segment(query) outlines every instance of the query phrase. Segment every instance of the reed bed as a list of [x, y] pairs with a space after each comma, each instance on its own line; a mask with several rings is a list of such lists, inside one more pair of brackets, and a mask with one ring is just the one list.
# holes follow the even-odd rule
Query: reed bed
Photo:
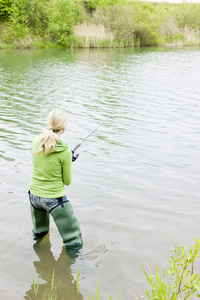
[[81, 46], [85, 48], [96, 48], [113, 46], [114, 35], [113, 34], [109, 29], [106, 29], [104, 25], [100, 24], [97, 24], [99, 25], [87, 23], [86, 21], [78, 25], [74, 26], [74, 33], [75, 37], [79, 40], [79, 46]]
[[190, 28], [187, 26], [185, 26], [183, 34], [184, 38], [184, 45], [199, 45], [200, 43], [200, 33], [199, 28], [194, 29]]

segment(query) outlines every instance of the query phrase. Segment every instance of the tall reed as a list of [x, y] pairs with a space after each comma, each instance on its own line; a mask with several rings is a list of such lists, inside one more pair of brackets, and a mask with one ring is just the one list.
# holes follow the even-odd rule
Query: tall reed
[[189, 26], [185, 26], [184, 29], [183, 33], [184, 39], [184, 44], [187, 45], [199, 45], [200, 35], [200, 33], [199, 28], [194, 29], [192, 28], [187, 27]]
[[80, 45], [85, 48], [98, 48], [108, 46], [113, 46], [113, 41], [114, 37], [112, 33], [109, 29], [106, 29], [104, 25], [100, 24], [96, 25], [95, 24], [87, 23], [86, 21], [78, 25], [74, 26], [74, 33], [75, 35], [79, 40]]

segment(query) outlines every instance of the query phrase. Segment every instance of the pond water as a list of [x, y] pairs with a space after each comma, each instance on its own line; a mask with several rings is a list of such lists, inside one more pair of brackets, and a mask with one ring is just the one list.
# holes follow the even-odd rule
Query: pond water
[[[0, 50], [0, 189], [0, 252], [1, 256], [0, 273], [1, 278], [0, 293], [3, 300], [33, 299], [33, 277], [39, 284], [39, 297], [51, 286], [52, 273], [54, 268], [58, 299], [87, 299], [87, 291], [96, 293], [97, 277], [100, 285], [100, 299], [107, 300], [110, 294], [116, 297], [122, 293], [124, 300], [134, 299], [130, 290], [144, 300], [144, 291], [148, 284], [140, 265], [145, 260], [154, 273], [155, 267], [166, 268], [170, 253], [170, 243], [174, 244], [175, 239], [189, 247], [200, 233], [200, 184], [200, 154], [199, 150], [200, 134], [200, 86], [199, 82], [200, 60], [200, 48], [136, 48], [138, 49], [68, 50], [63, 49], [49, 50]], [[69, 113], [68, 128], [62, 139], [72, 148], [86, 136], [112, 112], [112, 116], [79, 148], [80, 157], [73, 164], [73, 183], [65, 189], [81, 227], [84, 243], [83, 255], [72, 262], [63, 249], [62, 241], [55, 224], [51, 222], [50, 235], [44, 238], [40, 245], [34, 245], [31, 232], [32, 228], [27, 190], [28, 191], [31, 174], [31, 142], [34, 136], [47, 129], [46, 117], [53, 107], [64, 107]], [[80, 295], [76, 295], [76, 274], [79, 267], [80, 273]]]

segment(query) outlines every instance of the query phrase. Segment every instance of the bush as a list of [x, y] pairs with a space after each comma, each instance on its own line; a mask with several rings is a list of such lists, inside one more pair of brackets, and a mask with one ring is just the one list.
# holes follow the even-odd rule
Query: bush
[[195, 4], [183, 3], [176, 7], [172, 7], [174, 8], [171, 10], [171, 15], [176, 19], [178, 24], [180, 27], [181, 28], [185, 28], [183, 27], [187, 26], [194, 29], [194, 28], [198, 28], [199, 30], [200, 24], [200, 6], [199, 4]]
[[110, 28], [114, 36], [118, 39], [122, 41], [126, 40], [128, 41], [132, 40], [135, 36], [135, 29], [137, 25], [135, 20], [134, 17], [134, 10], [130, 9], [129, 5], [124, 7], [122, 6], [118, 6], [114, 5], [116, 6], [107, 6], [105, 9], [101, 8], [97, 9], [93, 16], [93, 21], [96, 25], [103, 24], [106, 28]]
[[3, 28], [2, 33], [3, 31], [2, 41], [6, 43], [7, 44], [13, 44], [17, 46], [17, 49], [19, 44], [18, 41], [23, 39], [27, 37], [27, 34], [29, 34], [29, 29], [20, 24], [16, 24], [14, 28], [14, 26], [8, 26]]
[[157, 16], [151, 15], [150, 11], [143, 8], [140, 3], [133, 3], [125, 6], [119, 5], [107, 6], [105, 9], [101, 8], [97, 9], [93, 15], [92, 21], [96, 24], [103, 24], [106, 28], [110, 28], [116, 39], [128, 43], [133, 40], [137, 41], [140, 40], [140, 45], [155, 45], [157, 42], [161, 22], [159, 20]]
[[3, 36], [2, 40], [7, 43], [11, 43], [21, 38], [30, 38], [30, 36], [35, 35], [38, 37], [43, 37], [43, 42], [45, 43], [53, 42], [60, 45], [69, 46], [69, 42], [66, 37], [73, 33], [73, 27], [78, 21], [82, 21], [82, 16], [83, 10], [80, 2], [76, 2], [72, 0], [49, 0], [51, 1], [44, 0], [40, 1], [36, 0], [18, 0], [14, 1], [10, 9], [9, 22], [3, 30]]
[[46, 36], [55, 42], [61, 45], [65, 45], [66, 43], [66, 37], [74, 32], [73, 31], [74, 24], [75, 26], [78, 21], [82, 21], [82, 8], [79, 2], [74, 2], [70, 0], [51, 0], [49, 4], [48, 15], [49, 16], [48, 27], [47, 31]]
[[22, 26], [30, 28], [32, 33], [40, 35], [44, 34], [45, 31], [47, 27], [48, 17], [45, 8], [46, 8], [44, 4], [38, 1], [20, 0], [13, 2], [11, 9], [10, 18], [9, 16], [10, 25], [12, 25], [16, 26], [16, 24], [22, 25]]
[[[146, 290], [146, 294], [148, 298], [153, 300], [160, 299], [166, 299], [181, 300], [190, 299], [194, 296], [200, 297], [200, 279], [199, 274], [194, 272], [194, 264], [195, 260], [199, 257], [200, 247], [200, 242], [199, 238], [195, 238], [195, 246], [191, 246], [189, 252], [184, 245], [179, 246], [177, 241], [174, 248], [172, 246], [172, 252], [171, 259], [167, 262], [169, 262], [169, 270], [166, 272], [164, 268], [163, 273], [163, 277], [159, 272], [156, 266], [156, 276], [153, 276], [151, 271], [147, 264], [150, 274], [149, 276], [143, 266], [142, 267], [147, 279], [151, 289]], [[171, 276], [170, 277], [170, 282], [167, 281], [167, 275]], [[138, 300], [140, 299], [136, 297]]]
[[12, 2], [12, 0], [0, 0], [0, 18], [4, 19], [8, 19], [10, 14]]
[[87, 0], [83, 1], [83, 2], [86, 8], [89, 12], [91, 12], [95, 11], [97, 7], [99, 4], [99, 0]]

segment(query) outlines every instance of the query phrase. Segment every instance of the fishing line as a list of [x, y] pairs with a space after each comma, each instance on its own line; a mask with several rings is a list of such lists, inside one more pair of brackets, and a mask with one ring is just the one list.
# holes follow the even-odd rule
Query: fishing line
[[103, 121], [90, 133], [79, 143], [76, 145], [75, 146], [72, 150], [73, 154], [88, 138], [101, 126], [112, 116], [114, 112], [113, 112]]

